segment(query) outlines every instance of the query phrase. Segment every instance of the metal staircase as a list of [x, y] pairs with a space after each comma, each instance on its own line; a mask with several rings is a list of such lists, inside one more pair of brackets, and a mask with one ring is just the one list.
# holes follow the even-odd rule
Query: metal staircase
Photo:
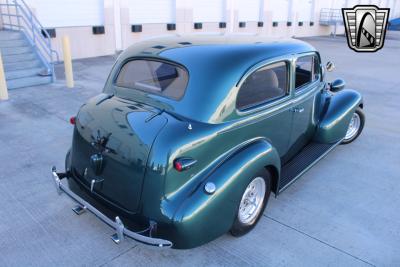
[[333, 25], [334, 27], [333, 35], [336, 36], [336, 32], [338, 24], [339, 25], [343, 25], [343, 19], [341, 9], [326, 8], [322, 8], [320, 12], [320, 15], [319, 24], [325, 26], [329, 26]]
[[12, 89], [50, 83], [55, 80], [54, 63], [59, 61], [58, 53], [52, 49], [51, 44], [50, 37], [47, 32], [40, 23], [23, 0], [0, 0], [0, 16], [2, 23], [2, 29], [0, 32], [0, 48], [4, 65], [6, 80], [8, 89]]
[[320, 25], [328, 25], [343, 24], [343, 19], [341, 9], [323, 8], [322, 8], [320, 12], [320, 19], [319, 21]]

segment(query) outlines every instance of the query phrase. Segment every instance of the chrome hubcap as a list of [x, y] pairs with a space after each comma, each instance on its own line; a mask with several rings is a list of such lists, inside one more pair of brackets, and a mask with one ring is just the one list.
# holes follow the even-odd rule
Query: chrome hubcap
[[247, 187], [242, 197], [239, 209], [238, 216], [239, 221], [244, 224], [250, 225], [254, 223], [258, 216], [262, 208], [266, 191], [266, 187], [265, 180], [261, 177], [257, 177], [253, 179]]
[[356, 113], [354, 113], [349, 125], [347, 132], [345, 136], [344, 140], [349, 140], [353, 138], [358, 132], [360, 127], [361, 121], [359, 115]]

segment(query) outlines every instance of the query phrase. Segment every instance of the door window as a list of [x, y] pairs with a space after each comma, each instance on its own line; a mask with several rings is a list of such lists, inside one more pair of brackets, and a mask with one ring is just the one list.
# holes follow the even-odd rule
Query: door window
[[318, 57], [314, 55], [309, 55], [311, 56], [307, 56], [299, 57], [296, 62], [296, 63], [295, 86], [296, 90], [302, 89], [303, 88], [308, 84], [320, 79], [320, 66]]
[[288, 66], [286, 62], [279, 62], [264, 67], [251, 74], [244, 82], [239, 90], [237, 97], [236, 106], [240, 111], [251, 107], [278, 99], [288, 94], [287, 85], [288, 87]]

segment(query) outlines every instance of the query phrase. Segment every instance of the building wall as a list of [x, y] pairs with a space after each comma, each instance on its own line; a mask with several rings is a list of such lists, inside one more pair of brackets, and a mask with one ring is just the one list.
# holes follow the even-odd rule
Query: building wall
[[[282, 37], [297, 37], [321, 35], [330, 35], [334, 27], [319, 25], [319, 16], [321, 8], [339, 8], [360, 3], [365, 0], [214, 0], [223, 2], [223, 8], [221, 17], [226, 24], [226, 28], [220, 28], [217, 21], [194, 21], [194, 8], [198, 3], [194, 4], [194, 0], [146, 0], [146, 6], [151, 6], [149, 2], [154, 1], [155, 9], [166, 1], [172, 5], [173, 13], [167, 15], [169, 22], [176, 23], [176, 30], [167, 31], [167, 22], [159, 22], [160, 15], [149, 12], [149, 18], [155, 17], [153, 24], [148, 18], [144, 24], [134, 18], [130, 18], [131, 9], [137, 8], [138, 0], [90, 0], [100, 5], [102, 19], [105, 29], [105, 34], [93, 35], [92, 30], [92, 25], [81, 25], [67, 26], [72, 23], [67, 21], [63, 27], [58, 20], [56, 27], [51, 27], [51, 22], [47, 21], [47, 27], [56, 29], [56, 37], [51, 39], [51, 43], [62, 59], [62, 37], [66, 35], [70, 37], [72, 53], [74, 59], [114, 54], [117, 51], [124, 49], [138, 41], [159, 36], [199, 33], [235, 33], [258, 34], [263, 36]], [[394, 8], [392, 14], [399, 13], [400, 5], [399, 0], [379, 0], [377, 4]], [[34, 14], [41, 14], [39, 9], [44, 4], [40, 1], [52, 1], [50, 0], [26, 0]], [[136, 32], [131, 31], [132, 22], [142, 25], [142, 32]], [[70, 12], [63, 7], [63, 2], [59, 2], [59, 12]], [[194, 29], [194, 22], [202, 22], [202, 29]], [[344, 33], [344, 28], [341, 26], [337, 28], [337, 33]], [[258, 13], [254, 10], [244, 10], [255, 6], [259, 8]], [[277, 26], [273, 26], [274, 18], [280, 18]], [[298, 21], [307, 19], [301, 27]], [[239, 22], [245, 22], [245, 27], [239, 27]], [[286, 25], [289, 20], [293, 24], [290, 26]], [[259, 27], [258, 22], [263, 22], [263, 26]], [[239, 21], [246, 17], [249, 21]], [[283, 5], [283, 8], [277, 8], [277, 5]], [[195, 14], [198, 18], [199, 11]], [[315, 25], [310, 25], [311, 21]]]

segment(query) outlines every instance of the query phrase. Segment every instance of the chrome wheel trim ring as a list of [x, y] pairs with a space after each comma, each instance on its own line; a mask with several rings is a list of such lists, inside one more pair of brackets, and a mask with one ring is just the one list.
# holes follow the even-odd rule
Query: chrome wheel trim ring
[[243, 224], [248, 225], [252, 225], [256, 220], [263, 206], [266, 189], [266, 184], [264, 178], [260, 177], [256, 177], [250, 182], [245, 191], [242, 197], [239, 208], [238, 216], [238, 220]]
[[352, 117], [348, 128], [345, 136], [344, 141], [346, 141], [350, 140], [356, 136], [360, 128], [361, 122], [361, 120], [359, 114], [355, 112]]

